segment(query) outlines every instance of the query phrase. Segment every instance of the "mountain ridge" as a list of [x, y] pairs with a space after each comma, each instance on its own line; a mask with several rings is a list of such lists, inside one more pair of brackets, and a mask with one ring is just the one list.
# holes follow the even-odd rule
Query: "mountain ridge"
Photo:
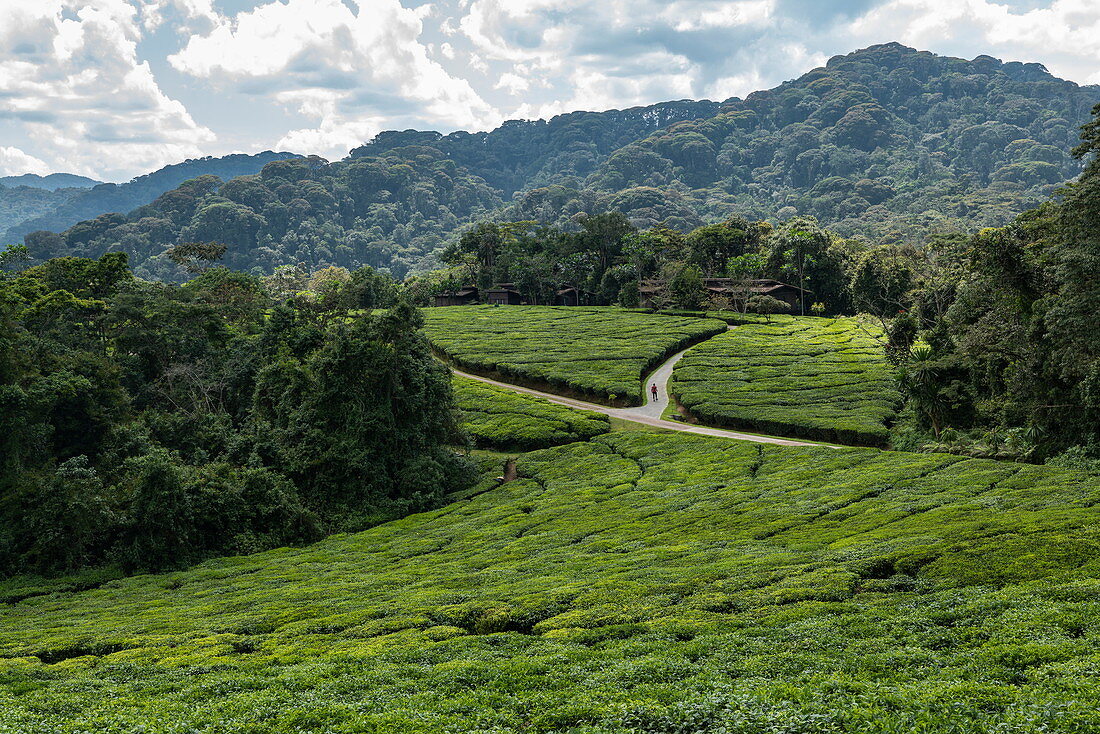
[[86, 190], [78, 191], [62, 203], [47, 212], [9, 226], [2, 236], [6, 239], [15, 239], [37, 230], [60, 231], [80, 222], [111, 212], [127, 213], [191, 178], [208, 173], [226, 178], [255, 172], [268, 162], [301, 156], [295, 153], [264, 151], [257, 154], [240, 153], [217, 157], [209, 156], [185, 160], [136, 177], [125, 183], [99, 183]]
[[619, 209], [638, 227], [667, 226], [682, 231], [735, 215], [777, 223], [798, 215], [812, 215], [839, 235], [877, 243], [924, 240], [936, 233], [999, 226], [1040, 202], [1082, 169], [1070, 152], [1093, 104], [1100, 101], [1100, 86], [1084, 86], [1054, 77], [1042, 65], [999, 61], [984, 54], [969, 60], [918, 51], [894, 41], [835, 56], [824, 65], [773, 88], [722, 101], [682, 101], [603, 112], [572, 112], [541, 121], [510, 121], [488, 132], [385, 131], [332, 164], [266, 167], [255, 180], [238, 179], [203, 193], [185, 213], [150, 204], [126, 217], [82, 227], [79, 238], [66, 237], [65, 251], [95, 255], [113, 248], [129, 251], [145, 276], [173, 277], [162, 255], [165, 247], [183, 238], [214, 237], [228, 246], [230, 266], [265, 271], [287, 264], [385, 267], [398, 276], [435, 265], [434, 254], [463, 228], [481, 219], [526, 220], [570, 230], [583, 216]]
[[105, 182], [99, 180], [71, 173], [55, 172], [44, 176], [30, 173], [0, 177], [0, 185], [8, 187], [24, 186], [55, 191], [64, 188], [89, 188]]

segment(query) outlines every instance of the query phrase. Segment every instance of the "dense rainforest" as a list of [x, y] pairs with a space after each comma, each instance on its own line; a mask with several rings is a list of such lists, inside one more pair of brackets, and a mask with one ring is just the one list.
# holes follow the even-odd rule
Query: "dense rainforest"
[[899, 312], [890, 321], [890, 348], [900, 368], [900, 381], [908, 396], [911, 418], [939, 439], [930, 448], [968, 453], [994, 452], [1014, 439], [1022, 447], [1017, 453], [1039, 459], [1064, 451], [1055, 461], [1100, 470], [1100, 344], [1096, 331], [1100, 316], [1100, 164], [1100, 108], [1098, 104], [1072, 153], [1087, 164], [1081, 177], [1061, 190], [1059, 198], [1021, 215], [1006, 227], [985, 229], [972, 238], [946, 237], [917, 254], [918, 266], [907, 269], [905, 259], [894, 259], [890, 266], [904, 285], [910, 277], [914, 286], [897, 301]]
[[135, 280], [122, 253], [109, 253], [98, 259], [60, 258], [0, 278], [0, 527], [0, 568], [6, 572], [61, 572], [105, 564], [129, 570], [153, 570], [184, 565], [210, 556], [243, 553], [315, 539], [331, 532], [360, 529], [435, 504], [445, 490], [463, 486], [469, 469], [448, 446], [457, 442], [450, 379], [419, 333], [420, 316], [389, 280], [365, 269], [352, 273], [316, 273], [301, 282], [268, 282], [223, 268], [207, 268], [182, 286]]
[[16, 240], [31, 232], [45, 230], [60, 232], [80, 222], [106, 214], [129, 212], [195, 177], [209, 175], [224, 179], [256, 173], [268, 162], [300, 157], [291, 153], [266, 151], [258, 154], [235, 154], [219, 157], [204, 157], [170, 165], [122, 184], [101, 183], [68, 174], [53, 174], [45, 177], [31, 178], [27, 176], [9, 177], [10, 181], [0, 180], [0, 236], [6, 240]]
[[[22, 184], [0, 184], [0, 233], [19, 223], [45, 215], [63, 205], [86, 190], [81, 188], [68, 188], [50, 189]], [[12, 239], [17, 237], [13, 234]]]
[[224, 181], [210, 176], [190, 181], [129, 212], [104, 215], [57, 234], [19, 230], [36, 259], [64, 253], [94, 257], [113, 250], [129, 253], [135, 271], [144, 277], [180, 280], [186, 275], [164, 255], [173, 245], [216, 238], [228, 246], [225, 263], [234, 268], [268, 274], [283, 265], [387, 268], [397, 277], [439, 265], [436, 254], [466, 226], [480, 220], [529, 221], [574, 232], [583, 218], [615, 209], [641, 229], [660, 225], [682, 232], [735, 215], [776, 223], [810, 215], [845, 238], [858, 236], [873, 244], [925, 241], [939, 231], [999, 226], [1043, 200], [1058, 184], [1079, 174], [1081, 166], [1067, 153], [1100, 90], [1055, 78], [1038, 64], [1002, 63], [985, 55], [969, 61], [887, 44], [832, 58], [829, 63], [777, 88], [718, 103], [683, 101], [602, 113], [576, 112], [545, 121], [512, 121], [486, 133], [385, 132], [334, 164], [315, 159], [272, 162], [257, 174]]

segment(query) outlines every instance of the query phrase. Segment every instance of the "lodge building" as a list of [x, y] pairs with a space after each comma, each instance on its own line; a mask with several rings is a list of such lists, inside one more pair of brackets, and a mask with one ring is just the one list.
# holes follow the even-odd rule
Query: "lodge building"
[[[803, 295], [811, 292], [773, 279], [756, 279], [745, 281], [729, 278], [703, 278], [703, 286], [708, 294], [729, 298], [734, 305], [743, 307], [745, 301], [756, 295], [767, 295], [787, 303], [793, 310], [799, 308]], [[639, 292], [642, 304], [649, 307], [660, 305], [656, 301], [659, 295], [667, 290], [667, 281], [648, 278], [640, 283]]]

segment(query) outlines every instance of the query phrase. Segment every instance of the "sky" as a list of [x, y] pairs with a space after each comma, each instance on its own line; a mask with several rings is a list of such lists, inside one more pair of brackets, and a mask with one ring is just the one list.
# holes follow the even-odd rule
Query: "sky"
[[603, 110], [684, 98], [721, 100], [774, 86], [825, 63], [831, 56], [890, 41], [967, 59], [986, 53], [1006, 61], [1041, 62], [1055, 75], [1081, 83], [1100, 83], [1100, 0], [90, 0], [0, 0], [0, 174], [70, 172], [118, 182], [187, 158], [281, 149], [335, 160], [384, 129], [486, 130], [508, 119], [533, 119], [579, 109]]

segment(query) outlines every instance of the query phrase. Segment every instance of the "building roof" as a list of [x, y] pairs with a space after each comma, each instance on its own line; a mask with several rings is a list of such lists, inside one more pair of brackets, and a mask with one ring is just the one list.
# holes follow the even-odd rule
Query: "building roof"
[[478, 289], [472, 286], [468, 286], [452, 291], [443, 291], [435, 295], [436, 298], [461, 298], [476, 297], [478, 294]]
[[[767, 295], [787, 289], [807, 293], [812, 293], [812, 291], [771, 279], [754, 279], [746, 281], [742, 281], [730, 278], [703, 278], [703, 285], [706, 290], [715, 293], [738, 294], [748, 291], [749, 293]], [[649, 279], [641, 282], [639, 289], [641, 294], [654, 293], [668, 283], [658, 279]]]

